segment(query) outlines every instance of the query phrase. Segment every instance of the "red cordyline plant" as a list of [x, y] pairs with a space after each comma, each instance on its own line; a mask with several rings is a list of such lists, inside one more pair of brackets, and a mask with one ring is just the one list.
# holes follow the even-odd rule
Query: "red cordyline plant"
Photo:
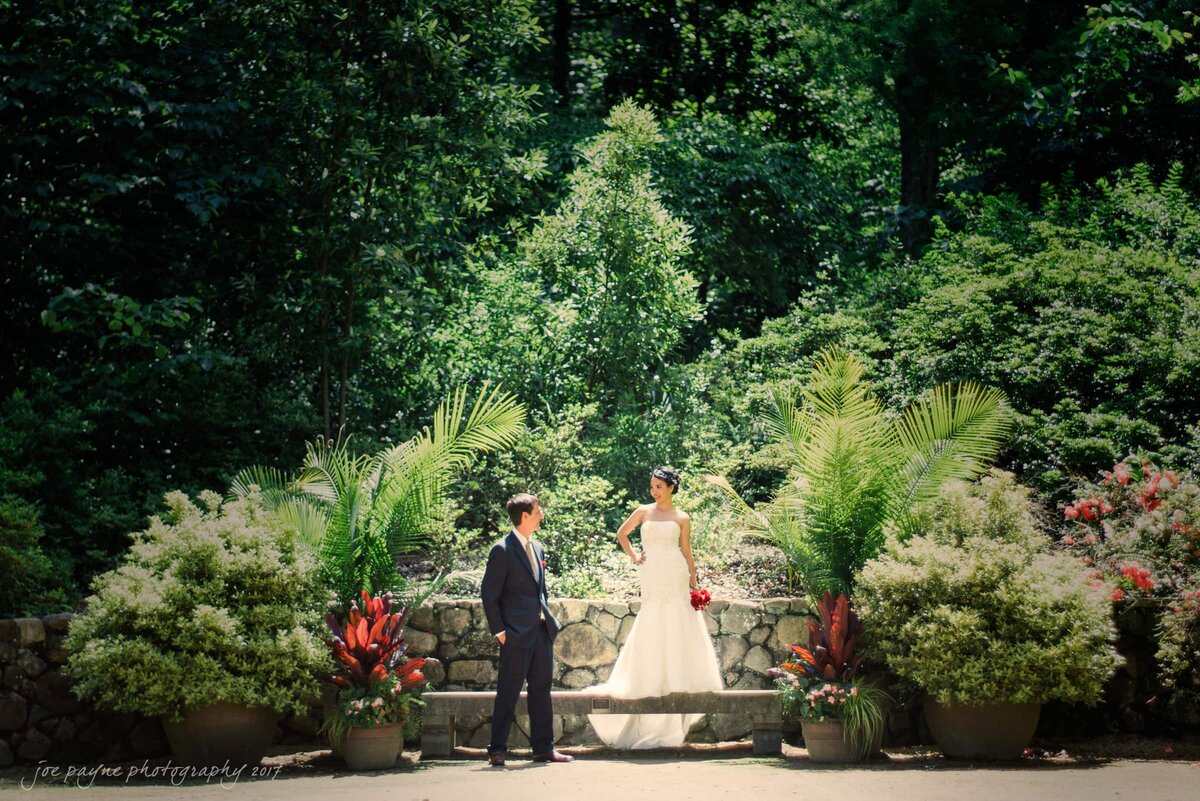
[[775, 679], [784, 710], [807, 721], [820, 722], [839, 720], [845, 723], [845, 735], [864, 754], [879, 743], [885, 719], [883, 711], [887, 696], [879, 689], [861, 681], [856, 675], [863, 658], [858, 652], [863, 626], [844, 593], [834, 598], [827, 590], [817, 606], [820, 622], [806, 621], [809, 632], [809, 646], [791, 644], [792, 657], [767, 673]]
[[794, 644], [790, 646], [794, 658], [783, 663], [780, 667], [784, 672], [809, 674], [830, 682], [847, 682], [853, 678], [862, 660], [857, 651], [861, 636], [862, 626], [857, 614], [851, 609], [847, 595], [841, 594], [836, 599], [826, 590], [818, 607], [820, 623], [811, 620], [805, 621], [809, 631], [809, 648]]
[[332, 636], [327, 641], [339, 670], [328, 679], [339, 688], [339, 704], [325, 725], [332, 741], [340, 743], [351, 726], [371, 727], [391, 723], [403, 723], [406, 719], [409, 704], [418, 700], [415, 692], [426, 683], [422, 670], [427, 660], [421, 658], [407, 658], [408, 645], [403, 638], [404, 625], [409, 613], [408, 606], [394, 613], [392, 592], [373, 597], [362, 590], [362, 607], [355, 601], [351, 602], [347, 621], [344, 627], [332, 613], [325, 617]]

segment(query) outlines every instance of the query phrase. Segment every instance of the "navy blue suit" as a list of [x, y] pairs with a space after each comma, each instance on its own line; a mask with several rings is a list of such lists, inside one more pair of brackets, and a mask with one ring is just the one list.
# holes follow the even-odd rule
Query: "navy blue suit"
[[553, 671], [553, 642], [559, 630], [558, 622], [550, 612], [543, 568], [544, 552], [538, 544], [531, 543], [536, 563], [531, 565], [517, 533], [513, 531], [494, 545], [490, 551], [482, 583], [481, 597], [489, 628], [493, 635], [506, 631], [506, 640], [500, 647], [496, 697], [493, 714], [489, 752], [505, 751], [517, 701], [523, 684], [528, 683], [527, 698], [530, 720], [530, 741], [534, 755], [548, 753], [553, 749], [551, 690]]

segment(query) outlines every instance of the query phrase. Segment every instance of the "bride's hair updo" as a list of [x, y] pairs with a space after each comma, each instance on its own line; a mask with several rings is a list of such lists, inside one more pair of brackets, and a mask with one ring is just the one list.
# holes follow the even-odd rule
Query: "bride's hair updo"
[[651, 477], [659, 479], [665, 482], [671, 486], [673, 495], [677, 492], [681, 482], [681, 478], [678, 473], [666, 467], [657, 467], [651, 472]]

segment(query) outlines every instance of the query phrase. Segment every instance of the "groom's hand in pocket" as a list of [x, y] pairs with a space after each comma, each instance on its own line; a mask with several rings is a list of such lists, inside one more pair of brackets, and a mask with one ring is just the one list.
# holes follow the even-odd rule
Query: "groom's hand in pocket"
[[506, 631], [502, 631], [495, 635], [500, 645], [504, 645], [506, 640]]

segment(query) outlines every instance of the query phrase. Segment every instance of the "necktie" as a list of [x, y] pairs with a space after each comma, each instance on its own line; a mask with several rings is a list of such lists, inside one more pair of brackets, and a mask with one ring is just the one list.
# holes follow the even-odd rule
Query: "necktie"
[[526, 539], [525, 542], [525, 550], [531, 566], [535, 574], [538, 575], [539, 569], [539, 565], [535, 559], [530, 540]]
[[[531, 540], [527, 539], [525, 541], [525, 550], [534, 574], [540, 578], [540, 567], [538, 563], [535, 559], [531, 544]], [[539, 610], [539, 619], [545, 621], [544, 613]]]

